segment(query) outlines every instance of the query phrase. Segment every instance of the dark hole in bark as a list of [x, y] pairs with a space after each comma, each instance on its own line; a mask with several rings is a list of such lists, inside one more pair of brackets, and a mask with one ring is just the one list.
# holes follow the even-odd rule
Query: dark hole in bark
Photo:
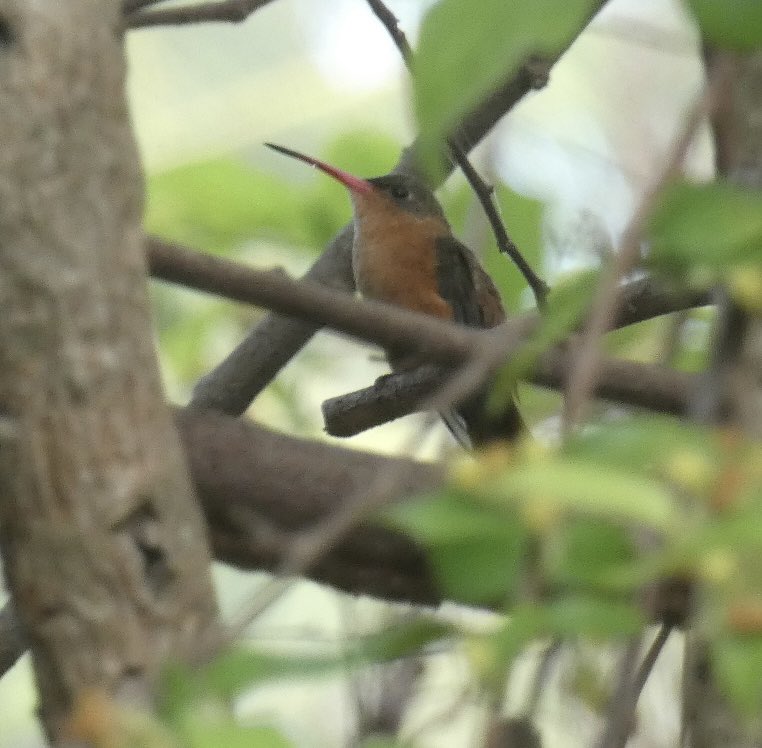
[[143, 570], [146, 581], [152, 591], [158, 596], [164, 593], [171, 582], [174, 575], [168, 565], [165, 551], [162, 544], [160, 528], [150, 499], [146, 499], [121, 525], [120, 530], [127, 534], [140, 554], [143, 564]]
[[16, 35], [8, 20], [0, 15], [0, 47], [10, 47], [16, 40]]

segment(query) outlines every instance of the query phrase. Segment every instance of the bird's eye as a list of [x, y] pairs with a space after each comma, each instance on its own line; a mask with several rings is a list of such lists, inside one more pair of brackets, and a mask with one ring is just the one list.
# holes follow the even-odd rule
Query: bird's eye
[[391, 187], [391, 195], [396, 199], [402, 200], [407, 199], [410, 195], [409, 190], [405, 186], [399, 185], [395, 185]]

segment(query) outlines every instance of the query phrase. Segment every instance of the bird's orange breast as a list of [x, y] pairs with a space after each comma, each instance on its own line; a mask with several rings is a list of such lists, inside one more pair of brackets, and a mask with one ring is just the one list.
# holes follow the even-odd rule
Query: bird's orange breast
[[353, 248], [353, 267], [357, 289], [364, 296], [444, 319], [452, 319], [452, 311], [448, 303], [438, 293], [435, 241], [437, 237], [449, 234], [449, 227], [442, 218], [434, 216], [420, 217], [396, 207], [382, 196], [371, 195], [355, 202], [355, 238]]

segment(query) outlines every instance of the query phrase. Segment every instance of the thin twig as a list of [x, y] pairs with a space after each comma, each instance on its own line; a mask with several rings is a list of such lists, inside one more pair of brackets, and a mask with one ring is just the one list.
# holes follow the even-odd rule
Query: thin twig
[[654, 640], [648, 650], [635, 676], [633, 683], [633, 696], [636, 703], [654, 667], [656, 662], [666, 643], [672, 631], [672, 626], [666, 622], [660, 627]]
[[632, 686], [639, 653], [642, 645], [642, 635], [638, 635], [631, 638], [622, 654], [617, 671], [616, 688], [610, 699], [607, 711], [607, 718], [602, 732], [596, 744], [596, 748], [623, 748], [630, 734], [632, 726], [632, 711], [630, 707], [633, 690]]
[[561, 649], [562, 639], [553, 639], [544, 650], [541, 656], [540, 662], [535, 672], [525, 710], [525, 714], [531, 721], [536, 718], [540, 702], [542, 697], [545, 692], [552, 669], [553, 664]]
[[218, 2], [210, 2], [163, 10], [151, 11], [142, 10], [128, 14], [125, 18], [125, 26], [132, 29], [163, 25], [182, 25], [206, 22], [222, 22], [239, 23], [244, 21], [257, 10], [274, 0], [222, 0]]
[[[624, 748], [629, 737], [635, 718], [635, 712], [640, 695], [672, 631], [672, 624], [664, 623], [660, 628], [636, 671], [634, 669], [633, 649], [629, 648], [625, 656], [624, 665], [620, 672], [617, 691], [614, 697], [605, 728], [597, 746], [601, 748]], [[638, 645], [635, 654], [640, 648], [640, 638], [637, 639]]]
[[466, 155], [453, 139], [449, 137], [448, 144], [453, 158], [461, 169], [476, 195], [486, 215], [496, 239], [499, 250], [508, 255], [520, 271], [531, 288], [539, 310], [544, 308], [549, 288], [545, 282], [537, 275], [508, 234], [495, 202], [493, 188], [484, 181], [470, 162]]
[[[433, 361], [456, 363], [463, 360], [479, 347], [480, 336], [488, 337], [498, 363], [523, 343], [540, 320], [535, 313], [507, 320], [501, 327], [488, 331], [470, 330], [377, 302], [359, 300], [344, 292], [332, 290], [318, 284], [294, 280], [279, 271], [262, 271], [222, 258], [208, 255], [150, 236], [145, 239], [150, 269], [154, 277], [232, 299], [276, 310], [310, 322], [319, 323], [384, 347], [406, 340], [414, 350], [426, 351]], [[632, 365], [633, 376], [628, 375], [627, 363], [607, 362], [598, 392], [600, 396], [665, 412], [683, 412], [683, 394], [688, 383], [687, 375], [646, 365]], [[646, 278], [626, 285], [622, 291], [622, 303], [614, 327], [625, 326], [668, 313], [705, 304], [709, 301], [703, 293], [678, 294], [659, 287]], [[540, 360], [530, 379], [537, 384], [558, 388], [563, 386], [563, 373], [568, 371], [568, 356], [550, 350]], [[431, 383], [410, 381], [407, 407], [431, 391], [437, 377], [431, 377]], [[404, 414], [389, 405], [390, 417]], [[380, 390], [377, 399], [382, 408], [386, 395]], [[367, 400], [365, 406], [377, 409], [373, 402]], [[379, 424], [370, 421], [366, 427]]]
[[[533, 291], [538, 308], [543, 308], [549, 288], [534, 271], [509, 236], [493, 199], [494, 190], [484, 181], [470, 162], [465, 152], [452, 136], [446, 141], [452, 157], [461, 169], [481, 204], [495, 236], [500, 251], [508, 255], [520, 271]], [[398, 20], [381, 0], [367, 0], [368, 5], [388, 32], [398, 49], [408, 69], [412, 71], [412, 51], [404, 32], [400, 29]]]
[[619, 250], [605, 270], [595, 297], [587, 326], [574, 352], [574, 364], [570, 369], [564, 412], [564, 429], [567, 434], [582, 418], [593, 390], [601, 356], [601, 341], [604, 334], [610, 329], [621, 299], [621, 280], [634, 269], [640, 257], [642, 239], [647, 221], [653, 210], [664, 187], [677, 175], [698, 128], [706, 116], [711, 112], [718, 92], [730, 83], [731, 67], [723, 65], [712, 71], [704, 91], [686, 114], [683, 124], [669, 151], [662, 168], [645, 194], [623, 233]]
[[378, 19], [386, 29], [400, 52], [404, 62], [410, 69], [413, 54], [412, 49], [409, 44], [405, 34], [401, 29], [399, 25], [399, 21], [382, 0], [366, 0], [369, 6]]

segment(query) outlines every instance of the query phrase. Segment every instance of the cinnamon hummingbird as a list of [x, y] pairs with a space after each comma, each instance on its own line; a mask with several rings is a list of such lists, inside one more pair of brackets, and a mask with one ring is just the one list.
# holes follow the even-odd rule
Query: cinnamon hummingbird
[[[433, 193], [421, 180], [412, 175], [395, 173], [373, 178], [360, 178], [317, 159], [282, 146], [266, 143], [269, 148], [314, 166], [344, 185], [349, 191], [354, 213], [354, 235], [352, 251], [352, 266], [357, 290], [364, 296], [467, 326], [489, 329], [505, 320], [506, 316], [497, 288], [471, 250], [454, 237], [441, 207]], [[458, 441], [465, 446], [480, 446], [492, 440], [515, 438], [525, 427], [514, 402], [510, 402], [499, 414], [490, 415], [485, 410], [488, 388], [484, 386], [459, 405], [455, 411], [441, 413], [443, 420]], [[392, 368], [397, 371], [422, 363], [420, 359], [386, 351]]]

